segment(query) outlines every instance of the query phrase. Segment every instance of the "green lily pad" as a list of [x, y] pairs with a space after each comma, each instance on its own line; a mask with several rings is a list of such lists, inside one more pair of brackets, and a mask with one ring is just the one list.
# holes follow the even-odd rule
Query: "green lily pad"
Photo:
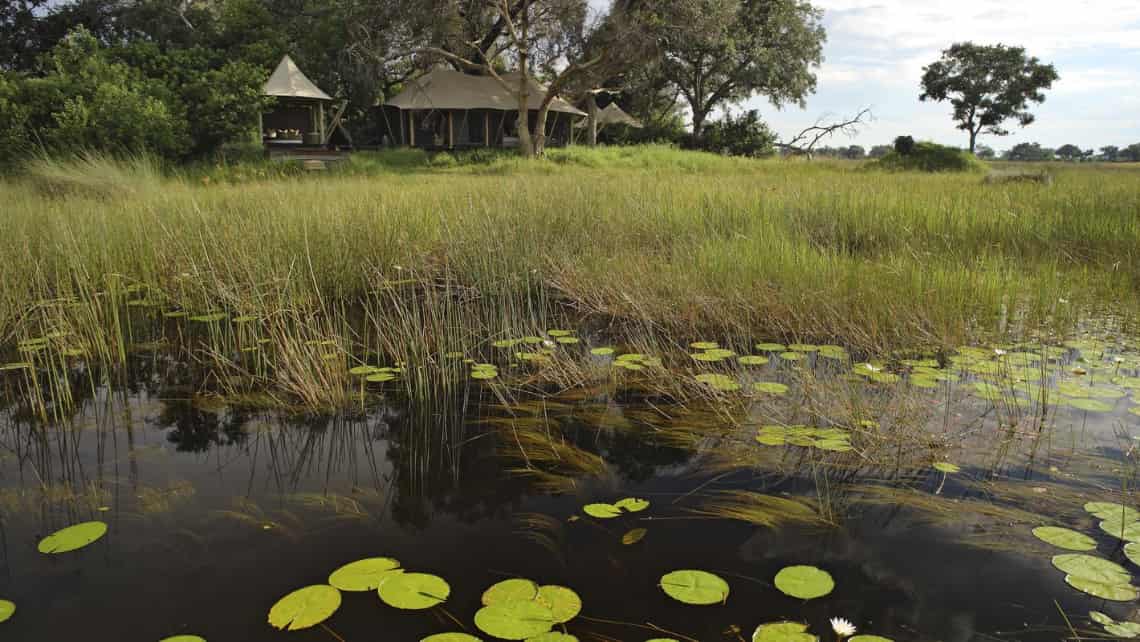
[[753, 633], [752, 642], [817, 642], [819, 638], [807, 632], [808, 625], [794, 622], [778, 622], [760, 625]]
[[726, 581], [718, 576], [708, 572], [699, 570], [678, 570], [666, 574], [662, 577], [659, 584], [665, 593], [674, 599], [684, 603], [696, 605], [706, 605], [722, 603], [726, 600], [729, 594], [729, 586]]
[[623, 545], [633, 545], [645, 538], [648, 529], [643, 528], [634, 528], [624, 534], [621, 539]]
[[1104, 626], [1105, 631], [1110, 634], [1120, 638], [1130, 639], [1140, 636], [1140, 624], [1129, 622], [1116, 622]]
[[863, 634], [865, 635], [857, 635], [848, 639], [848, 642], [894, 642], [892, 639], [880, 636]]
[[1081, 551], [1087, 551], [1096, 549], [1096, 541], [1082, 533], [1066, 528], [1051, 526], [1043, 526], [1032, 529], [1033, 535], [1039, 539], [1054, 546], [1068, 550]]
[[554, 623], [552, 611], [533, 599], [524, 601], [509, 601], [485, 606], [476, 613], [474, 620], [477, 627], [482, 631], [494, 637], [509, 640], [524, 640], [550, 631]]
[[597, 347], [590, 350], [590, 353], [596, 356], [605, 356], [612, 355], [615, 350], [611, 347]]
[[366, 591], [378, 588], [387, 575], [400, 567], [400, 563], [394, 559], [381, 557], [363, 559], [344, 565], [333, 572], [328, 579], [328, 584], [342, 591]]
[[622, 499], [614, 503], [614, 506], [629, 512], [639, 512], [648, 508], [650, 504], [650, 501], [640, 498], [631, 498]]
[[788, 391], [788, 386], [784, 384], [776, 382], [755, 382], [751, 385], [755, 391], [768, 394], [779, 395], [785, 395]]
[[565, 336], [560, 336], [555, 339], [556, 342], [560, 344], [575, 344], [579, 343], [579, 339], [575, 337]]
[[756, 355], [747, 355], [738, 357], [737, 361], [742, 365], [763, 365], [769, 363], [769, 358], [764, 356]]
[[1062, 402], [1068, 406], [1080, 410], [1091, 412], [1112, 412], [1114, 405], [1099, 399], [1089, 398], [1069, 398], [1063, 397]]
[[446, 581], [437, 576], [424, 573], [414, 573], [392, 572], [385, 577], [377, 589], [380, 599], [390, 606], [407, 610], [420, 610], [430, 608], [446, 601], [450, 592], [450, 587]]
[[1135, 521], [1126, 523], [1114, 518], [1102, 521], [1099, 525], [1102, 531], [1108, 534], [1123, 540], [1131, 542], [1140, 542], [1140, 521]]
[[269, 611], [268, 618], [269, 624], [278, 629], [297, 630], [308, 628], [317, 625], [332, 616], [341, 604], [341, 594], [336, 588], [328, 585], [311, 585], [292, 592], [278, 600]]
[[14, 614], [16, 610], [16, 606], [13, 602], [6, 600], [0, 600], [0, 622], [3, 622], [11, 618]]
[[815, 352], [819, 350], [819, 346], [812, 344], [795, 343], [787, 345], [787, 350], [804, 353], [809, 352]]
[[1074, 553], [1072, 554], [1060, 554], [1053, 557], [1051, 561], [1054, 566], [1069, 575], [1111, 585], [1128, 584], [1131, 580], [1131, 576], [1125, 568], [1114, 562], [1087, 554]]
[[1115, 584], [1100, 582], [1083, 577], [1071, 575], [1065, 575], [1065, 582], [1074, 588], [1088, 594], [1105, 600], [1126, 602], [1136, 600], [1140, 595], [1136, 588], [1127, 583]]
[[365, 377], [366, 381], [374, 383], [391, 381], [397, 379], [396, 375], [390, 372], [374, 372], [376, 373], [369, 374]]
[[1123, 551], [1126, 557], [1134, 564], [1140, 565], [1140, 543], [1134, 542], [1129, 542], [1124, 546]]
[[175, 635], [177, 636], [168, 637], [161, 640], [158, 642], [206, 642], [205, 638], [195, 635]]
[[1108, 625], [1113, 623], [1116, 621], [1106, 614], [1098, 611], [1090, 611], [1089, 614], [1090, 619], [1095, 622], [1102, 625]]
[[464, 633], [458, 632], [449, 632], [445, 633], [435, 634], [422, 639], [420, 642], [483, 642], [480, 638]]
[[527, 642], [578, 642], [578, 637], [565, 633], [554, 631], [549, 631], [547, 632], [527, 639]]
[[599, 519], [608, 519], [620, 516], [622, 513], [621, 509], [611, 504], [601, 503], [594, 503], [583, 506], [583, 510], [586, 514]]
[[775, 577], [774, 581], [776, 588], [787, 595], [805, 600], [821, 597], [830, 593], [835, 587], [834, 581], [830, 574], [816, 567], [803, 565], [784, 567]]
[[758, 343], [753, 347], [757, 350], [767, 352], [782, 352], [786, 350], [786, 348], [783, 344], [773, 343]]
[[224, 320], [228, 315], [224, 312], [213, 312], [189, 317], [191, 321], [203, 323], [212, 323]]
[[804, 354], [799, 352], [793, 351], [787, 351], [779, 353], [779, 358], [789, 361], [798, 361], [804, 359]]
[[1118, 503], [1104, 502], [1089, 502], [1084, 505], [1084, 510], [1097, 517], [1103, 520], [1120, 520], [1127, 522], [1140, 521], [1140, 512], [1135, 509]]
[[821, 440], [817, 440], [812, 444], [815, 448], [828, 451], [837, 452], [848, 452], [854, 450], [850, 443], [850, 442], [844, 439], [825, 439]]
[[693, 342], [688, 345], [692, 348], [699, 350], [710, 350], [719, 348], [719, 344], [717, 342], [699, 341], [697, 342]]
[[550, 610], [555, 624], [567, 623], [574, 618], [582, 611], [582, 601], [576, 592], [567, 587], [555, 585], [545, 585], [539, 588], [536, 600]]
[[932, 466], [936, 471], [947, 473], [955, 473], [960, 472], [961, 468], [957, 465], [949, 462], [935, 462]]
[[484, 606], [500, 603], [515, 601], [526, 601], [533, 600], [538, 596], [539, 587], [536, 583], [528, 579], [520, 578], [511, 578], [497, 583], [488, 588], [483, 594], [481, 600]]
[[819, 355], [828, 359], [841, 360], [847, 359], [849, 355], [844, 347], [832, 345], [821, 345], [818, 350]]
[[71, 526], [57, 531], [40, 541], [38, 547], [39, 552], [47, 554], [58, 554], [73, 551], [85, 547], [101, 538], [107, 531], [107, 524], [100, 521], [90, 521]]

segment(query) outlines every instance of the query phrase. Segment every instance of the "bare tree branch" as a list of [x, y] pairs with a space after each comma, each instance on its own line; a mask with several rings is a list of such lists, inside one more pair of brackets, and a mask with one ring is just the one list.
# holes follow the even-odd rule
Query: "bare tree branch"
[[825, 123], [826, 116], [821, 116], [814, 125], [802, 130], [786, 143], [776, 143], [776, 147], [797, 155], [803, 155], [811, 160], [815, 146], [825, 139], [837, 133], [841, 133], [847, 136], [854, 136], [859, 132], [860, 128], [870, 122], [875, 121], [870, 107], [863, 107], [854, 117], [838, 122]]

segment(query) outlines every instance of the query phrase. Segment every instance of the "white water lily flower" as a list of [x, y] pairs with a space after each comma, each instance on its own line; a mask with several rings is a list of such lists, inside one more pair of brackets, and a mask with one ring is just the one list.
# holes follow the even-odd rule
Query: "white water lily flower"
[[553, 347], [555, 346], [555, 342], [548, 339], [546, 339], [542, 341], [542, 345], [546, 347]]
[[1007, 351], [1002, 349], [995, 348], [994, 351], [995, 355], [999, 356], [1003, 356], [1007, 354]]
[[870, 363], [865, 363], [864, 366], [868, 371], [873, 372], [879, 372], [883, 369], [881, 367], [877, 367]]
[[853, 623], [843, 618], [831, 618], [830, 621], [832, 627], [836, 634], [841, 638], [851, 636], [856, 632], [856, 628]]

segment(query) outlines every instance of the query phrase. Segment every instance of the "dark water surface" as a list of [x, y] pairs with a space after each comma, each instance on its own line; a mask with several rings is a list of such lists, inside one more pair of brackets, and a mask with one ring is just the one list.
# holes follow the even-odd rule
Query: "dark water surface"
[[[911, 401], [932, 438], [955, 447], [931, 446], [962, 464], [963, 472], [947, 476], [931, 469], [925, 444], [889, 460], [848, 453], [818, 456], [795, 448], [765, 449], [750, 439], [758, 423], [795, 421], [801, 399], [794, 396], [783, 409], [752, 408], [743, 421], [709, 436], [704, 431], [724, 417], [712, 410], [668, 412], [640, 397], [601, 393], [542, 406], [528, 401], [526, 420], [511, 421], [480, 382], [461, 393], [432, 403], [403, 403], [394, 398], [355, 417], [294, 417], [209, 405], [182, 388], [137, 385], [123, 395], [98, 388], [67, 423], [45, 428], [12, 405], [0, 417], [0, 597], [17, 603], [17, 615], [0, 626], [2, 640], [153, 640], [188, 632], [211, 640], [417, 640], [437, 632], [464, 630], [484, 638], [471, 623], [484, 589], [502, 579], [519, 576], [576, 589], [585, 608], [566, 628], [581, 640], [640, 641], [662, 636], [708, 641], [749, 639], [758, 624], [786, 619], [804, 622], [824, 640], [835, 639], [827, 619], [845, 617], [865, 632], [902, 640], [1056, 640], [1071, 636], [1062, 611], [1087, 638], [1105, 635], [1087, 621], [1090, 608], [1127, 619], [1135, 603], [1110, 603], [1076, 592], [1048, 562], [1057, 551], [1030, 536], [1031, 527], [1052, 522], [1097, 537], [1100, 553], [1138, 572], [1081, 508], [1082, 500], [1118, 501], [1132, 470], [1129, 444], [1140, 417], [1126, 412], [1131, 398], [1114, 399], [1114, 413], [1057, 412], [1043, 436], [1005, 427], [1000, 405], [960, 393], [920, 392]], [[452, 587], [445, 605], [425, 611], [401, 611], [383, 604], [373, 592], [344, 594], [341, 608], [323, 627], [284, 633], [267, 625], [266, 613], [278, 598], [302, 586], [324, 583], [330, 572], [349, 561], [372, 556], [395, 557], [408, 569], [441, 575]], [[824, 512], [831, 524], [781, 522], [775, 527], [706, 515], [705, 503], [733, 489], [801, 500]], [[685, 568], [705, 569], [728, 579], [732, 592], [724, 605], [688, 606], [669, 599], [656, 584], [662, 573]], [[786, 596], [772, 586], [774, 574], [792, 563], [820, 566], [836, 578], [833, 594], [806, 602]], [[109, 523], [108, 535], [85, 550], [55, 556], [37, 553], [38, 540], [61, 527], [95, 518]], [[582, 504], [628, 496], [647, 498], [650, 509], [607, 521], [584, 516]], [[648, 532], [638, 544], [622, 544], [622, 534], [639, 526]], [[899, 491], [910, 500], [864, 492], [869, 488]], [[884, 417], [901, 402], [876, 398]]]

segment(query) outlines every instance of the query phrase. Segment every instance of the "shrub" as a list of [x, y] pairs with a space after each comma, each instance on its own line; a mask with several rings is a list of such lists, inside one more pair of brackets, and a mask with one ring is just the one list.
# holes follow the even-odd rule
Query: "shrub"
[[710, 123], [695, 144], [700, 149], [725, 155], [753, 157], [768, 156], [773, 155], [776, 136], [760, 118], [756, 110], [750, 110], [737, 118], [727, 114], [720, 120]]
[[896, 150], [867, 165], [866, 167], [890, 170], [937, 172], [982, 172], [987, 170], [986, 164], [967, 152], [929, 142], [920, 142], [915, 144], [909, 154], [902, 154]]
[[894, 150], [899, 154], [903, 156], [909, 156], [913, 151], [915, 147], [915, 142], [912, 136], [898, 136], [894, 142]]

